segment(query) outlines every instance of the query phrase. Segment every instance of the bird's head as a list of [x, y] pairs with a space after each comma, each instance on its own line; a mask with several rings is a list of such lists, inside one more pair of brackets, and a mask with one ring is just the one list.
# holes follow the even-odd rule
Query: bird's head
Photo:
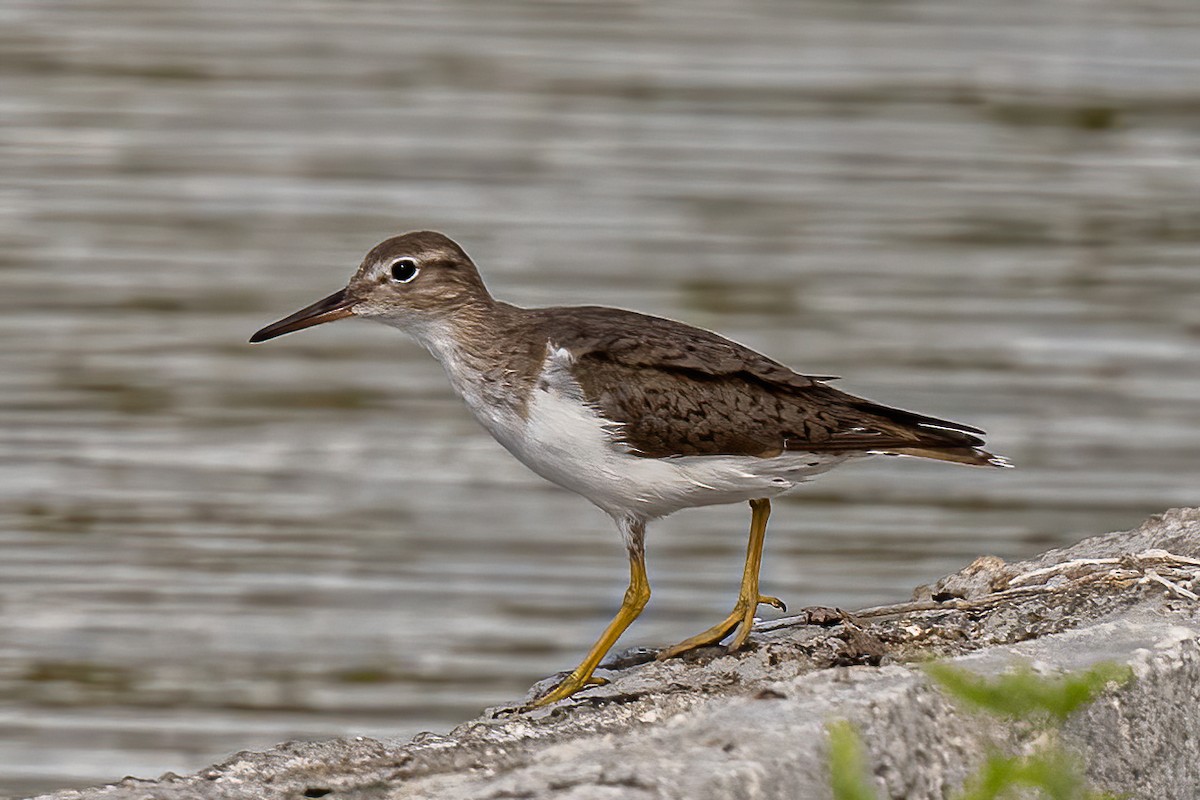
[[377, 319], [400, 329], [412, 331], [452, 315], [464, 308], [490, 304], [491, 299], [472, 261], [457, 243], [440, 233], [424, 231], [405, 234], [385, 240], [369, 252], [345, 288], [257, 331], [250, 339], [253, 344], [312, 326], [352, 316]]

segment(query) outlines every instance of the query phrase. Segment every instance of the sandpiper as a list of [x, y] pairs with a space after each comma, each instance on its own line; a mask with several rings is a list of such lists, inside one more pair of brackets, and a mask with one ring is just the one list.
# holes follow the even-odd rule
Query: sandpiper
[[771, 497], [850, 460], [877, 454], [911, 456], [975, 466], [1008, 466], [1004, 459], [981, 449], [983, 430], [883, 405], [829, 387], [830, 376], [806, 376], [715, 333], [675, 321], [616, 308], [595, 306], [524, 308], [493, 299], [469, 256], [454, 241], [437, 232], [413, 232], [386, 240], [370, 250], [345, 288], [256, 332], [249, 341], [256, 343], [315, 325], [352, 316], [375, 319], [409, 334], [441, 363], [453, 388], [494, 438], [535, 473], [590, 500], [614, 519], [628, 552], [631, 578], [620, 609], [577, 668], [532, 705], [546, 705], [604, 681], [593, 674], [603, 657], [645, 607], [651, 594], [643, 556], [646, 523], [684, 508], [747, 501], [752, 510], [747, 553], [739, 596], [730, 614], [714, 626], [658, 653], [661, 659], [720, 642], [736, 631], [726, 650], [735, 651], [747, 642], [759, 604], [784, 608], [780, 600], [759, 593], [759, 571]]

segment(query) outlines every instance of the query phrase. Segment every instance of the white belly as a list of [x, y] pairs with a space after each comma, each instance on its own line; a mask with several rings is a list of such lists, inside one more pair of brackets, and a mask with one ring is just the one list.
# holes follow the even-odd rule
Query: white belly
[[479, 414], [481, 421], [510, 452], [540, 476], [581, 495], [614, 517], [633, 517], [644, 520], [661, 517], [687, 507], [738, 502], [773, 496], [790, 489], [797, 483], [844, 462], [846, 456], [804, 453], [792, 453], [768, 459], [745, 456], [679, 456], [667, 458], [650, 458], [633, 455], [618, 440], [620, 426], [607, 422], [583, 400], [578, 388], [553, 379], [539, 381], [528, 404], [525, 419], [496, 420]]

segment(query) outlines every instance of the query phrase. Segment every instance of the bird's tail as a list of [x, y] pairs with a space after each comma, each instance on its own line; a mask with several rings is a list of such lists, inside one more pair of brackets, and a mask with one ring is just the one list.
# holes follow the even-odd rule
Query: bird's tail
[[981, 429], [955, 422], [882, 405], [869, 401], [862, 401], [861, 409], [878, 415], [902, 427], [915, 441], [885, 445], [871, 451], [879, 454], [917, 457], [973, 466], [1008, 468], [1014, 466], [1005, 458], [983, 450], [985, 432]]
[[1014, 466], [1005, 457], [996, 455], [977, 447], [899, 447], [871, 452], [885, 455], [918, 457], [935, 460], [984, 467], [1012, 468]]

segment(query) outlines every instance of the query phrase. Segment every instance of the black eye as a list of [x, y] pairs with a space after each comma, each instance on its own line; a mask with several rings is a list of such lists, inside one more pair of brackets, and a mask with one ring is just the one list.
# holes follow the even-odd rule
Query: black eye
[[413, 259], [403, 258], [396, 261], [391, 265], [390, 272], [391, 279], [396, 282], [405, 283], [412, 281], [419, 272], [419, 268]]

